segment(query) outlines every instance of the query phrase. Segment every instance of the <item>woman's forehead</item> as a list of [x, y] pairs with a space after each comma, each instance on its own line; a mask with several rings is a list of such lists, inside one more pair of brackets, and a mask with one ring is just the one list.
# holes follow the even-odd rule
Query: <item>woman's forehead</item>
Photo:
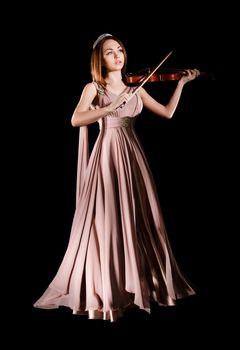
[[121, 46], [116, 40], [112, 39], [107, 39], [103, 44], [103, 50], [114, 48], [118, 47], [122, 47]]

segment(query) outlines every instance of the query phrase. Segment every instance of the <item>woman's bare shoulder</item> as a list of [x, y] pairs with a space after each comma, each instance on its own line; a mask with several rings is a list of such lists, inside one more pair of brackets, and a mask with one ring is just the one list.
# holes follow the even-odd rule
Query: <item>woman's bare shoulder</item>
[[94, 82], [90, 82], [88, 83], [84, 86], [84, 87], [82, 91], [82, 97], [86, 97], [91, 99], [94, 98], [97, 94], [97, 87]]
[[85, 85], [83, 90], [87, 92], [95, 92], [96, 94], [97, 90], [97, 87], [95, 82], [90, 82]]

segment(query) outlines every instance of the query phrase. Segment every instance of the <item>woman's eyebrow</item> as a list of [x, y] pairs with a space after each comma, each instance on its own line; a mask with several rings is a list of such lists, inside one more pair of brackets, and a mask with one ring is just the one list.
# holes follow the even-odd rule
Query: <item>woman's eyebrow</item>
[[[113, 48], [108, 48], [103, 51], [105, 52], [109, 50], [113, 50]], [[122, 48], [121, 46], [118, 46], [117, 49]]]

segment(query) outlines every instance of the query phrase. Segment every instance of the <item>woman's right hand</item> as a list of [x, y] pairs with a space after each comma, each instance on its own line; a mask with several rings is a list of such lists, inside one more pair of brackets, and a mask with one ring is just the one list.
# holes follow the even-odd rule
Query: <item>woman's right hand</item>
[[108, 107], [110, 108], [110, 112], [113, 112], [119, 108], [121, 108], [131, 99], [132, 93], [125, 93], [127, 92], [120, 94]]

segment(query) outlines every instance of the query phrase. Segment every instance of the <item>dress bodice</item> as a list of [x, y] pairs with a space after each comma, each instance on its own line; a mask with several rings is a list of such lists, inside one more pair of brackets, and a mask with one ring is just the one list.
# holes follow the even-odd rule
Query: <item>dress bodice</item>
[[[134, 118], [141, 113], [143, 106], [142, 100], [138, 94], [135, 94], [122, 108], [118, 108], [115, 112], [110, 113], [99, 121], [100, 126], [103, 125], [107, 128], [118, 127], [130, 127], [133, 123], [133, 118]], [[98, 95], [95, 102], [101, 108], [109, 104], [117, 98], [117, 95], [109, 90], [99, 87], [97, 83], [94, 83], [98, 91]], [[130, 86], [128, 92], [132, 92], [130, 91], [134, 88]]]

